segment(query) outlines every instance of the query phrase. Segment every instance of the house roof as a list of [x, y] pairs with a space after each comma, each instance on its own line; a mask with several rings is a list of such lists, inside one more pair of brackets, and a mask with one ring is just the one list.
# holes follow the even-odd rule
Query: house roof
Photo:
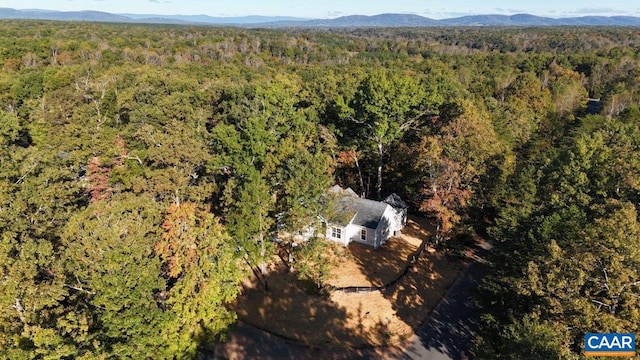
[[335, 203], [335, 213], [330, 217], [329, 221], [332, 223], [342, 225], [340, 226], [345, 226], [350, 223], [357, 213], [357, 211], [350, 197], [345, 196], [338, 199]]
[[388, 204], [372, 200], [360, 198], [355, 198], [353, 205], [357, 212], [355, 217], [352, 221], [353, 224], [366, 227], [372, 229], [376, 229], [388, 205]]
[[388, 205], [385, 203], [358, 197], [350, 188], [343, 189], [337, 185], [329, 189], [330, 193], [336, 194], [339, 198], [336, 202], [336, 216], [331, 219], [332, 222], [342, 225], [352, 224], [365, 227], [372, 229], [376, 229]]
[[392, 193], [392, 194], [386, 197], [382, 202], [386, 203], [397, 209], [407, 209], [408, 205], [404, 202], [400, 196], [395, 193]]
[[349, 187], [345, 189], [341, 188], [339, 185], [335, 185], [329, 189], [329, 192], [334, 194], [341, 195], [358, 197], [358, 195]]

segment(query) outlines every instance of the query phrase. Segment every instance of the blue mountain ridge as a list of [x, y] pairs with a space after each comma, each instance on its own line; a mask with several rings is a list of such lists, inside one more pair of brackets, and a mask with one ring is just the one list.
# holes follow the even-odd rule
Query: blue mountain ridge
[[99, 22], [204, 25], [255, 27], [304, 27], [319, 28], [352, 27], [409, 27], [464, 26], [614, 26], [640, 26], [640, 18], [631, 16], [591, 16], [560, 18], [551, 18], [526, 14], [504, 15], [491, 14], [483, 15], [474, 15], [437, 20], [413, 14], [382, 14], [370, 16], [360, 15], [352, 15], [329, 19], [309, 19], [281, 16], [262, 16], [258, 15], [237, 17], [216, 17], [205, 15], [177, 15], [139, 14], [115, 14], [97, 11], [57, 11], [37, 9], [19, 10], [8, 8], [0, 8], [0, 19], [26, 19]]

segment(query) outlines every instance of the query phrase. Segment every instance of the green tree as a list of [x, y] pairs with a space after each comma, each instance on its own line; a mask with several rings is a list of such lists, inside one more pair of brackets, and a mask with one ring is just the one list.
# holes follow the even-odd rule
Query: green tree
[[422, 135], [419, 143], [414, 146], [413, 167], [420, 176], [418, 183], [419, 194], [417, 204], [421, 211], [434, 213], [438, 220], [438, 240], [448, 238], [455, 226], [461, 219], [466, 207], [469, 205], [480, 178], [484, 173], [488, 160], [501, 151], [502, 143], [499, 141], [487, 114], [467, 100], [453, 100], [441, 108], [440, 123], [435, 124]]
[[386, 153], [390, 145], [400, 139], [404, 133], [425, 119], [434, 114], [440, 101], [438, 94], [433, 86], [429, 87], [421, 84], [412, 77], [388, 71], [376, 70], [361, 82], [355, 95], [349, 104], [349, 109], [346, 109], [346, 118], [358, 128], [358, 133], [369, 141], [374, 148], [377, 159], [376, 176], [376, 196], [380, 199], [383, 183], [383, 169]]
[[166, 280], [166, 289], [156, 294], [162, 307], [176, 314], [164, 335], [164, 341], [169, 344], [170, 352], [177, 354], [188, 354], [194, 356], [198, 346], [202, 344], [211, 343], [224, 336], [229, 326], [236, 321], [235, 314], [227, 309], [226, 305], [236, 297], [239, 291], [239, 281], [246, 275], [240, 265], [238, 256], [231, 240], [222, 226], [207, 209], [198, 209], [195, 203], [172, 203], [169, 207], [162, 226], [163, 231], [160, 240], [155, 244], [154, 251], [162, 260], [163, 275]]
[[65, 246], [65, 276], [69, 294], [68, 301], [74, 304], [69, 310], [68, 315], [59, 317], [62, 327], [74, 343], [80, 355], [91, 354], [98, 356], [171, 356], [185, 349], [177, 349], [175, 353], [170, 351], [171, 344], [165, 342], [161, 334], [174, 331], [166, 325], [176, 313], [163, 311], [156, 295], [164, 289], [165, 285], [161, 276], [161, 261], [153, 255], [153, 247], [159, 234], [159, 223], [161, 219], [161, 207], [146, 196], [120, 195], [109, 200], [95, 203], [73, 217], [62, 231], [62, 241]]
[[318, 138], [319, 126], [312, 122], [297, 97], [300, 87], [295, 78], [276, 77], [269, 85], [250, 90], [247, 98], [234, 99], [222, 105], [224, 122], [217, 124], [213, 130], [215, 150], [222, 156], [213, 160], [211, 166], [219, 171], [225, 182], [222, 194], [226, 207], [225, 218], [233, 237], [247, 253], [247, 260], [263, 274], [275, 248], [269, 239], [274, 236], [301, 231], [313, 225], [321, 209], [318, 203], [331, 181], [328, 158]]
[[[274, 219], [269, 215], [273, 207], [273, 198], [270, 193], [267, 183], [257, 170], [253, 170], [247, 174], [243, 182], [236, 188], [228, 187], [227, 191], [233, 191], [236, 197], [227, 201], [233, 206], [233, 210], [227, 213], [227, 222], [233, 233], [248, 257], [248, 261], [251, 266], [259, 267], [261, 276], [266, 274], [266, 266], [274, 253], [274, 246], [269, 240]], [[268, 286], [265, 280], [265, 288]]]
[[550, 359], [577, 359], [577, 356], [573, 355], [568, 347], [569, 335], [567, 331], [556, 326], [552, 323], [541, 321], [540, 319], [530, 316], [526, 316], [522, 319], [518, 319], [512, 324], [504, 326], [501, 330], [500, 336], [492, 337], [481, 335], [480, 344], [480, 350], [476, 355], [482, 359], [511, 359], [515, 358], [528, 359], [537, 359], [541, 360]]
[[316, 237], [314, 237], [304, 243], [294, 248], [293, 255], [295, 261], [294, 265], [300, 279], [312, 281], [317, 287], [317, 289], [321, 289], [326, 281], [332, 278], [331, 270], [335, 265], [335, 261], [332, 255], [332, 244]]
[[[529, 316], [541, 324], [548, 324], [565, 334], [557, 345], [570, 351], [562, 357], [575, 357], [581, 350], [583, 333], [593, 331], [610, 332], [637, 331], [639, 321], [638, 256], [638, 212], [634, 202], [638, 199], [637, 178], [637, 148], [636, 144], [637, 118], [633, 116], [626, 120], [610, 119], [600, 116], [587, 116], [564, 139], [558, 150], [550, 146], [545, 153], [532, 155], [524, 161], [525, 165], [516, 172], [512, 185], [513, 196], [507, 196], [501, 206], [496, 228], [492, 231], [499, 243], [495, 261], [504, 265], [494, 269], [482, 288], [486, 298], [481, 302], [487, 311], [484, 324], [487, 335], [483, 341], [483, 351], [496, 351], [502, 341], [513, 341], [500, 329], [505, 328], [526, 331], [516, 319]], [[498, 304], [518, 304], [505, 313]]]

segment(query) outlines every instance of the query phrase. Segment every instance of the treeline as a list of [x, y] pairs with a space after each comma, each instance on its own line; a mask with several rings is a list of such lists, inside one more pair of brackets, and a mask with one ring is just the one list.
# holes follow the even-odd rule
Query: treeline
[[524, 150], [499, 199], [497, 222], [490, 232], [496, 243], [491, 272], [481, 288], [480, 304], [483, 311], [479, 356], [483, 358], [527, 358], [531, 359], [576, 358], [584, 351], [584, 334], [591, 332], [624, 332], [637, 333], [640, 329], [640, 228], [638, 213], [640, 198], [640, 162], [638, 158], [640, 147], [640, 113], [637, 108], [625, 110], [618, 118], [590, 115], [563, 126], [564, 135], [552, 142], [548, 137], [537, 136]]
[[[324, 191], [334, 182], [374, 199], [396, 191], [409, 202], [413, 210], [431, 215], [439, 227], [434, 241], [455, 241], [482, 217], [495, 224], [489, 231], [497, 242], [496, 258], [482, 293], [484, 334], [476, 351], [487, 358], [532, 354], [542, 349], [552, 356], [579, 355], [581, 331], [637, 331], [638, 263], [638, 91], [640, 54], [630, 46], [639, 34], [628, 29], [383, 29], [283, 31], [171, 26], [146, 26], [7, 21], [0, 25], [0, 351], [6, 358], [193, 357], [200, 347], [221, 339], [236, 317], [225, 306], [237, 296], [241, 281], [252, 274], [260, 278], [277, 252], [305, 277], [321, 286], [327, 270], [324, 242], [296, 244], [295, 235], [314, 227], [332, 210]], [[589, 97], [600, 98], [600, 115], [586, 115]]]

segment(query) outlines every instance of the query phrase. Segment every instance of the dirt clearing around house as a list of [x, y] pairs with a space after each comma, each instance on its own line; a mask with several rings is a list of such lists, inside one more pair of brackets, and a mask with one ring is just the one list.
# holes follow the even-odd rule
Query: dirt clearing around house
[[[238, 298], [234, 307], [242, 321], [283, 337], [314, 346], [342, 348], [354, 348], [395, 344], [409, 337], [423, 322], [456, 278], [463, 264], [431, 251], [425, 251], [414, 267], [396, 283], [384, 290], [367, 293], [346, 293], [338, 291], [323, 295], [315, 294], [313, 284], [299, 281], [284, 265], [273, 267], [267, 277], [270, 290], [265, 292], [262, 284], [255, 281], [246, 283], [243, 294]], [[344, 250], [350, 253], [345, 256], [338, 256], [339, 263], [334, 272], [337, 278], [330, 283], [334, 286], [380, 286], [396, 279], [419, 247], [421, 241], [428, 238], [430, 231], [426, 219], [412, 218], [400, 237], [391, 239], [387, 244], [374, 251], [362, 246], [352, 246]]]
[[411, 216], [401, 236], [392, 238], [386, 242], [378, 249], [374, 250], [372, 247], [357, 243], [351, 243], [348, 248], [340, 249], [344, 252], [337, 257], [337, 265], [332, 272], [333, 278], [328, 281], [328, 285], [336, 287], [361, 286], [382, 286], [395, 280], [403, 271], [424, 240], [428, 239], [434, 230], [425, 218]]

